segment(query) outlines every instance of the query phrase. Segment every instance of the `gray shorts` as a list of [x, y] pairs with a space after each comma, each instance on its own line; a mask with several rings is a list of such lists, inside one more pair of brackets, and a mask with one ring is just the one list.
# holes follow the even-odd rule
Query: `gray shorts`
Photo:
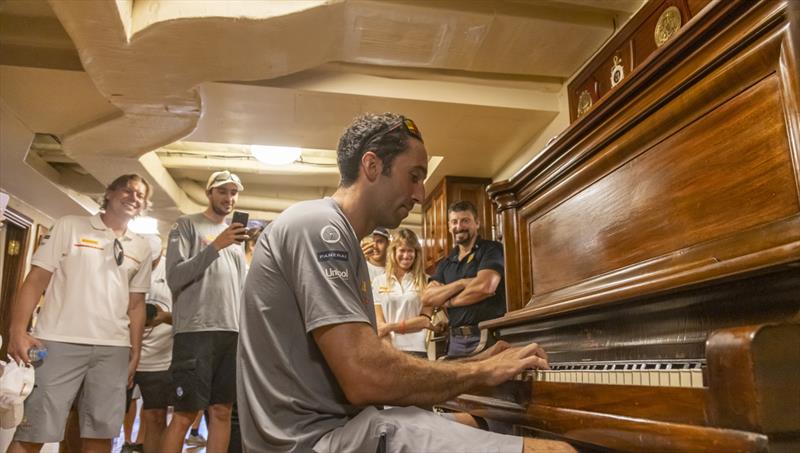
[[77, 407], [79, 416], [81, 438], [110, 439], [118, 436], [123, 420], [127, 381], [127, 370], [130, 352], [130, 347], [84, 345], [50, 341], [42, 341], [48, 350], [48, 355], [35, 369], [35, 384], [32, 392], [25, 402], [23, 420], [16, 430], [14, 441], [41, 443], [58, 442], [63, 439], [67, 417], [74, 400], [78, 397]]
[[327, 433], [315, 444], [314, 451], [318, 453], [353, 452], [376, 452], [381, 435], [386, 437], [386, 453], [403, 452], [442, 452], [455, 450], [472, 453], [485, 452], [522, 453], [523, 439], [519, 437], [479, 430], [415, 407], [395, 407], [383, 410], [368, 407], [341, 427]]

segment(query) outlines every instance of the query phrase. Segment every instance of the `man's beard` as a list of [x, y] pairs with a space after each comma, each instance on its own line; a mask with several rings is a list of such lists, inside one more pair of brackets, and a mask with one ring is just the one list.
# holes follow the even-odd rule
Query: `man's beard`
[[[453, 235], [454, 237], [454, 242], [459, 245], [461, 245], [468, 244], [471, 240], [473, 236], [469, 231], [460, 231]], [[459, 236], [457, 236], [461, 233], [465, 233], [464, 239], [458, 240]]]
[[233, 210], [233, 206], [229, 211], [227, 211], [223, 208], [214, 204], [212, 204], [212, 209], [217, 215], [224, 216], [228, 215]]

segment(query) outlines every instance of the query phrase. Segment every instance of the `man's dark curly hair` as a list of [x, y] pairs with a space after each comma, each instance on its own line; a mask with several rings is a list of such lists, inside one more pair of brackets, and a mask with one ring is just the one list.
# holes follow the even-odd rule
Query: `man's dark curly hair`
[[380, 158], [383, 164], [383, 175], [390, 175], [393, 161], [395, 157], [407, 149], [407, 142], [410, 136], [404, 127], [399, 127], [389, 133], [381, 134], [402, 120], [402, 116], [389, 112], [381, 114], [368, 113], [356, 118], [340, 138], [337, 151], [337, 161], [341, 176], [340, 187], [348, 187], [356, 181], [358, 174], [361, 159], [365, 152], [372, 151]]

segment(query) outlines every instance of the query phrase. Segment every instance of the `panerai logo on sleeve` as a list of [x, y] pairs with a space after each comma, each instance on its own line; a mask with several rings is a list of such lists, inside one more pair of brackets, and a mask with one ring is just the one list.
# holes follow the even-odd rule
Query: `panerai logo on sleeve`
[[324, 273], [327, 279], [332, 280], [338, 278], [342, 280], [347, 280], [349, 277], [349, 273], [347, 269], [341, 270], [336, 269], [332, 268], [325, 268]]
[[329, 250], [327, 251], [318, 252], [317, 257], [318, 255], [318, 261], [321, 262], [332, 260], [347, 261], [349, 256], [347, 251], [337, 250]]

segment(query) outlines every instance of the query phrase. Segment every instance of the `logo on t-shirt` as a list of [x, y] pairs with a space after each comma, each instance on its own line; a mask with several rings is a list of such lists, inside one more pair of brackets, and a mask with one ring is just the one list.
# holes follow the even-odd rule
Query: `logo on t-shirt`
[[329, 250], [327, 251], [318, 252], [318, 261], [321, 262], [332, 260], [347, 261], [349, 257], [348, 251], [334, 250]]
[[327, 279], [332, 280], [338, 278], [342, 280], [347, 280], [349, 277], [349, 271], [346, 269], [342, 270], [331, 268], [325, 268], [324, 273]]
[[341, 235], [338, 229], [331, 225], [327, 225], [323, 227], [320, 233], [322, 240], [327, 243], [336, 243], [340, 241]]

